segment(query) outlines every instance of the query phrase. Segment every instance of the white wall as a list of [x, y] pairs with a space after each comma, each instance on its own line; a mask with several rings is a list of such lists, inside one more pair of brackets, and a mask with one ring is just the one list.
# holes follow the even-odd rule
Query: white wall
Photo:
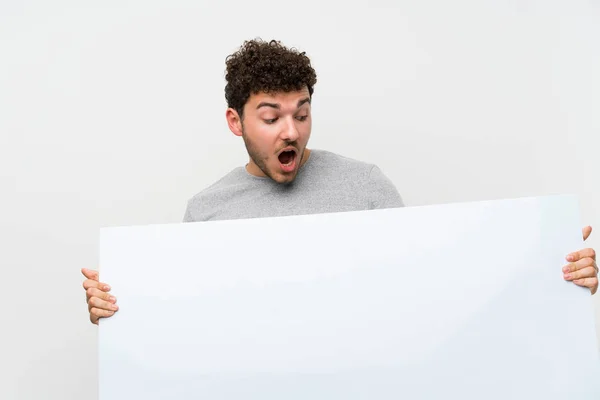
[[247, 2], [247, 6], [193, 1], [152, 2], [139, 0], [112, 2], [0, 2], [0, 251], [2, 312], [0, 318], [0, 399], [97, 399], [96, 328], [88, 322], [79, 268], [96, 266], [98, 230], [101, 226], [181, 221], [187, 199], [232, 168], [246, 162], [243, 142], [229, 133], [224, 120], [224, 58], [248, 38], [275, 38], [308, 51], [318, 72], [312, 145], [376, 163], [396, 182], [408, 206], [414, 205], [572, 192], [581, 195], [584, 222], [598, 228], [588, 243], [600, 250], [600, 138], [600, 45], [600, 5], [587, 1], [404, 1], [400, 6], [384, 0], [332, 6], [325, 2]]

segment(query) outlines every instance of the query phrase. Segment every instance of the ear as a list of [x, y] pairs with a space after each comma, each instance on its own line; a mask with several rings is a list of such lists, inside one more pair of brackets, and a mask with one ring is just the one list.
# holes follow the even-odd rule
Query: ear
[[226, 111], [226, 118], [229, 128], [234, 135], [242, 137], [242, 126], [241, 119], [237, 111], [232, 108], [228, 108]]

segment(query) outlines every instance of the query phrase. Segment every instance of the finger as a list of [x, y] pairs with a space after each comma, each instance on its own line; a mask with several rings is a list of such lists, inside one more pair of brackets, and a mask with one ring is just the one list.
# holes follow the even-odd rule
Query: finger
[[587, 248], [576, 252], [571, 253], [566, 257], [567, 261], [574, 262], [575, 262], [583, 258], [587, 258], [587, 257], [591, 258], [595, 260], [596, 258], [596, 254], [594, 249], [592, 248]]
[[108, 301], [103, 300], [97, 297], [91, 297], [88, 302], [88, 309], [91, 311], [92, 308], [96, 308], [111, 311], [116, 311], [118, 310], [118, 306]]
[[110, 286], [104, 283], [94, 280], [88, 279], [83, 282], [83, 286], [85, 290], [89, 289], [90, 288], [97, 288], [104, 291], [110, 291]]
[[594, 277], [579, 279], [572, 282], [576, 284], [576, 285], [592, 289], [592, 293], [593, 295], [598, 288], [598, 284], [599, 282], [597, 276], [594, 276]]
[[590, 266], [574, 272], [571, 272], [564, 275], [564, 279], [569, 281], [574, 280], [576, 280], [584, 278], [590, 278], [595, 277], [597, 276], [597, 272], [594, 266]]
[[572, 263], [570, 263], [564, 266], [562, 270], [564, 273], [573, 272], [590, 266], [594, 266], [595, 268], [595, 262], [593, 258], [584, 258]]
[[99, 318], [104, 318], [111, 317], [116, 312], [112, 311], [95, 308], [91, 308], [93, 309], [90, 309], [90, 319], [92, 323], [97, 324]]
[[583, 238], [584, 242], [590, 235], [592, 231], [592, 227], [591, 226], [587, 226], [582, 229]]
[[96, 280], [96, 281], [99, 280], [99, 276], [98, 271], [93, 270], [85, 268], [82, 268], [81, 271], [84, 276], [89, 279]]
[[96, 297], [108, 302], [112, 303], [116, 303], [116, 298], [110, 294], [102, 291], [100, 289], [96, 288], [90, 288], [86, 290], [86, 295], [88, 300], [93, 297]]

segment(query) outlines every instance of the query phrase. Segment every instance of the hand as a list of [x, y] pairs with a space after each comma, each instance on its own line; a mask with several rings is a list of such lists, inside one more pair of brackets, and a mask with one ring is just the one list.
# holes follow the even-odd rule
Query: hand
[[86, 301], [88, 305], [88, 309], [90, 314], [90, 321], [94, 324], [98, 325], [99, 318], [111, 317], [118, 310], [118, 306], [116, 304], [116, 298], [108, 293], [110, 290], [110, 286], [104, 283], [98, 282], [98, 272], [90, 269], [83, 268], [81, 271], [87, 279], [83, 282], [83, 286], [86, 291]]
[[[572, 281], [577, 285], [589, 288], [592, 295], [596, 293], [599, 285], [598, 276], [598, 267], [596, 263], [596, 254], [594, 249], [590, 248], [588, 248], [569, 254], [566, 258], [570, 263], [563, 267], [564, 279], [568, 281]], [[583, 229], [583, 238], [585, 242], [592, 232], [592, 227], [588, 226]]]

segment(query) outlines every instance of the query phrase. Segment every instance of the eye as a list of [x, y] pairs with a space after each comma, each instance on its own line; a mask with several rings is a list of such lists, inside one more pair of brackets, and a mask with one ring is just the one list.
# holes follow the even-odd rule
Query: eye
[[308, 115], [303, 115], [305, 116], [299, 116], [296, 118], [300, 121], [305, 121], [308, 117]]
[[276, 122], [278, 118], [275, 118], [271, 119], [267, 119], [266, 118], [265, 123], [270, 124], [272, 124]]

